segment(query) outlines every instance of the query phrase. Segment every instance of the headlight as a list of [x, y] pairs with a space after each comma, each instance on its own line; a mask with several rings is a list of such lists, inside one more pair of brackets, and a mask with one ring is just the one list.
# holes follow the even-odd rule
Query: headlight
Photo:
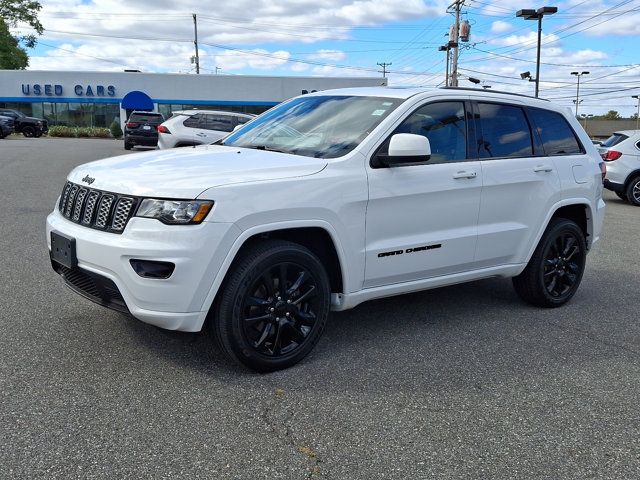
[[213, 201], [195, 200], [174, 200], [152, 199], [143, 199], [137, 209], [136, 217], [155, 218], [167, 224], [198, 224], [203, 221], [213, 206]]
[[42, 126], [43, 124], [43, 122], [42, 121], [38, 121], [35, 123], [39, 126]]

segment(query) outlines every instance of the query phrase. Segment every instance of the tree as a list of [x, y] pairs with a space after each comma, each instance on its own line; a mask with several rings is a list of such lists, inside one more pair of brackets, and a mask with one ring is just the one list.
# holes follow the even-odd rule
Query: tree
[[19, 46], [17, 39], [10, 34], [8, 28], [2, 19], [0, 19], [0, 69], [9, 69], [13, 70], [24, 69], [28, 66], [28, 56], [25, 50]]
[[617, 111], [613, 110], [609, 110], [607, 113], [602, 116], [602, 118], [609, 120], [613, 120], [620, 119], [621, 117], [619, 113]]
[[9, 27], [17, 27], [19, 23], [25, 23], [35, 30], [38, 35], [42, 34], [44, 29], [37, 16], [42, 7], [40, 2], [32, 0], [0, 0], [0, 68], [5, 69], [24, 69], [28, 64], [28, 56], [26, 50], [20, 46], [20, 41], [28, 48], [33, 48], [36, 43], [36, 35], [32, 33], [15, 37], [10, 34]]

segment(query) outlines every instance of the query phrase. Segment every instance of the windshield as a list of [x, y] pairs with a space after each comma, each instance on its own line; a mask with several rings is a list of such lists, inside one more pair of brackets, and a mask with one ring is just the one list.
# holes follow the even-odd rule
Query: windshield
[[276, 151], [317, 158], [336, 158], [349, 153], [361, 143], [373, 129], [401, 103], [401, 99], [374, 97], [346, 96], [309, 96], [298, 98], [278, 106], [254, 120], [240, 131], [229, 136], [220, 144], [224, 145]]

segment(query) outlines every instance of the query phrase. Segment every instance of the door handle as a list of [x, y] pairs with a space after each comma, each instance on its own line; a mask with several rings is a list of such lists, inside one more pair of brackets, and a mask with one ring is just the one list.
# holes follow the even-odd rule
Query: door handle
[[199, 137], [205, 137], [208, 135], [201, 133], [196, 133], [195, 135]]
[[548, 173], [553, 171], [553, 168], [549, 166], [545, 165], [538, 165], [532, 170], [535, 172], [543, 172]]
[[472, 172], [460, 171], [456, 173], [453, 176], [454, 179], [472, 179], [477, 177], [477, 172]]

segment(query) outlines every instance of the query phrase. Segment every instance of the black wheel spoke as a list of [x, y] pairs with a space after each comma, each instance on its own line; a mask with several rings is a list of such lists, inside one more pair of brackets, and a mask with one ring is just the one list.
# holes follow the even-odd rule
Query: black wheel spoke
[[308, 326], [312, 326], [315, 322], [316, 320], [316, 316], [315, 314], [311, 312], [306, 312], [300, 311], [296, 313], [296, 316], [302, 325]]
[[253, 344], [257, 348], [261, 346], [269, 335], [271, 332], [272, 326], [271, 322], [265, 326], [265, 327], [258, 341]]
[[280, 348], [282, 329], [283, 331], [282, 323], [278, 321], [276, 328], [276, 336], [271, 349], [271, 354], [276, 356], [279, 352], [281, 348]]
[[255, 324], [262, 321], [266, 321], [270, 319], [272, 315], [268, 314], [266, 314], [260, 316], [247, 318], [246, 317], [244, 321], [249, 324]]
[[271, 297], [275, 295], [275, 289], [274, 280], [269, 273], [270, 272], [264, 272], [261, 278], [267, 292], [267, 295]]
[[293, 324], [291, 323], [287, 323], [288, 329], [291, 333], [292, 338], [296, 343], [301, 344], [306, 339], [306, 335]]
[[316, 289], [315, 285], [314, 285], [310, 287], [308, 291], [299, 297], [293, 302], [291, 302], [295, 305], [299, 305], [302, 302], [316, 295], [315, 291]]
[[286, 287], [287, 273], [287, 265], [283, 263], [279, 266], [278, 285], [279, 283], [278, 290], [281, 296], [282, 295], [283, 295], [285, 291]]
[[301, 271], [297, 279], [295, 281], [287, 291], [287, 294], [290, 295], [292, 294], [299, 289], [306, 278], [306, 271]]
[[249, 296], [246, 302], [248, 306], [259, 307], [265, 307], [269, 305], [270, 304], [269, 300], [265, 299], [263, 299], [253, 296]]
[[567, 239], [566, 243], [562, 252], [562, 254], [565, 258], [568, 255], [570, 250], [575, 246], [576, 240], [573, 236], [572, 236]]

